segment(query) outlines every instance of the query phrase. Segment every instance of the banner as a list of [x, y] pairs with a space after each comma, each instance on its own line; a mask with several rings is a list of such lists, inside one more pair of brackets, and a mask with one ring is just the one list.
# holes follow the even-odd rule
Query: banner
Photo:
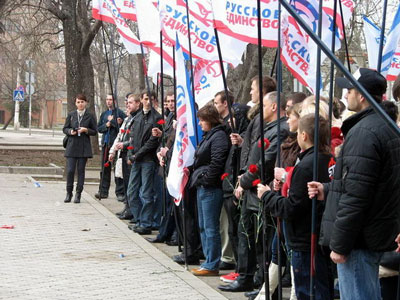
[[[137, 21], [136, 14], [136, 8], [134, 3], [133, 0], [112, 0], [119, 13], [123, 18], [131, 20], [136, 22]], [[107, 5], [104, 1], [100, 0], [93, 0], [93, 6], [92, 15], [94, 19], [102, 20], [100, 16], [101, 16], [103, 9], [107, 9]]]
[[323, 10], [327, 15], [331, 17], [331, 18], [333, 22], [334, 12], [334, 2], [336, 1], [340, 2], [342, 6], [343, 16], [343, 22], [342, 21], [342, 17], [340, 13], [340, 10], [339, 3], [337, 3], [336, 22], [336, 26], [338, 30], [340, 35], [340, 39], [344, 38], [343, 24], [347, 24], [352, 16], [354, 8], [354, 1], [350, 0], [325, 0], [323, 3]]
[[[177, 33], [184, 53], [189, 53], [188, 30], [188, 20], [186, 12], [186, 5], [183, 1], [183, 5], [175, 5], [175, 1], [161, 0], [159, 2], [159, 9], [162, 29], [165, 36], [170, 39], [172, 43], [175, 43], [175, 36]], [[218, 60], [218, 56], [216, 40], [214, 29], [210, 24], [206, 25], [207, 21], [200, 21], [191, 15], [189, 26], [191, 33], [190, 40], [191, 38], [192, 54], [193, 58], [211, 60]], [[219, 36], [224, 61], [236, 67], [241, 62], [241, 58], [246, 46], [246, 44], [221, 34]], [[204, 8], [209, 4], [209, 10], [211, 10], [211, 5], [208, 1], [204, 1], [202, 4]], [[191, 6], [196, 7], [194, 3], [190, 2]]]
[[[367, 49], [368, 57], [368, 62], [369, 68], [374, 69], [376, 70], [377, 68], [379, 49], [381, 29], [377, 26], [365, 16], [363, 16], [363, 27], [366, 45]], [[384, 42], [385, 44], [385, 39]]]
[[[194, 71], [194, 78], [196, 101], [199, 109], [208, 103], [209, 101], [214, 99], [215, 94], [219, 92], [224, 90], [224, 86], [223, 82], [222, 73], [219, 61], [198, 60], [195, 64]], [[227, 66], [225, 63], [225, 71], [227, 74]]]
[[400, 73], [400, 47], [398, 47], [393, 56], [391, 66], [386, 77], [387, 80], [390, 81], [395, 81]]
[[[295, 19], [289, 15], [287, 11], [283, 9], [282, 16], [282, 23], [281, 56], [282, 61], [293, 75], [293, 76], [314, 93], [316, 88], [316, 71], [317, 69], [316, 60], [318, 48], [316, 44], [308, 35], [297, 23]], [[318, 10], [319, 3], [315, 0], [297, 0], [293, 5], [297, 13], [316, 34], [317, 32], [319, 15]], [[329, 49], [331, 46], [333, 33], [332, 18], [323, 11], [322, 18], [322, 34], [321, 39]], [[341, 43], [338, 34], [336, 34], [335, 50], [340, 49]], [[321, 53], [321, 65], [326, 57], [325, 53]]]
[[[257, 25], [258, 16], [257, 4], [257, 0], [212, 0], [212, 7], [216, 28], [221, 32], [247, 43], [258, 44]], [[277, 47], [278, 15], [279, 17], [278, 4], [278, 0], [261, 0], [261, 16], [262, 38], [262, 45], [266, 47]]]
[[[173, 45], [168, 39], [164, 38], [163, 41], [163, 56], [164, 60], [163, 69], [164, 74], [173, 77]], [[160, 63], [161, 60], [160, 55], [160, 47], [151, 47], [148, 66], [148, 75], [152, 77], [153, 79], [157, 78], [157, 74], [161, 72]], [[158, 51], [151, 50], [153, 49], [158, 50]]]
[[175, 204], [179, 205], [184, 193], [184, 189], [189, 179], [189, 172], [188, 167], [194, 163], [194, 154], [197, 144], [195, 134], [196, 123], [194, 102], [192, 96], [190, 79], [186, 69], [182, 48], [179, 43], [179, 39], [176, 34], [176, 69], [177, 81], [176, 85], [177, 97], [176, 101], [177, 117], [177, 121], [176, 134], [170, 166], [169, 174], [174, 174], [167, 178], [167, 187], [170, 194], [175, 200]]
[[119, 12], [118, 8], [115, 4], [115, 0], [93, 0], [93, 5], [92, 10], [93, 18], [116, 25], [118, 31], [120, 35], [122, 41], [127, 51], [131, 54], [141, 53], [140, 42], [136, 36], [131, 30], [124, 19]]

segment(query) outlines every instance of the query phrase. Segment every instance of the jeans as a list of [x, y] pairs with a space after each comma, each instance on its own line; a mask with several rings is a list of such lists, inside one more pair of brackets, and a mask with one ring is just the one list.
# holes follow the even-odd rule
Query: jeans
[[[292, 262], [294, 273], [294, 278], [296, 295], [298, 300], [310, 300], [310, 264], [311, 256], [310, 251], [296, 251], [292, 250]], [[315, 289], [315, 300], [329, 300], [333, 299], [333, 279], [329, 267], [329, 257], [323, 254], [317, 249], [315, 257], [315, 264], [316, 272], [314, 281]]]
[[152, 162], [134, 162], [132, 166], [131, 171], [128, 187], [129, 206], [133, 215], [134, 219], [139, 222], [139, 226], [148, 228], [152, 227], [153, 214], [154, 196], [153, 182], [154, 178], [154, 171], [156, 164]]
[[85, 168], [87, 160], [87, 158], [83, 157], [67, 157], [67, 184], [66, 189], [68, 193], [72, 193], [73, 189], [75, 171], [77, 166], [78, 179], [76, 188], [76, 192], [81, 193], [83, 190], [84, 181], [85, 177]]
[[341, 300], [380, 300], [381, 296], [380, 285], [378, 275], [379, 267], [379, 263], [383, 253], [366, 250], [352, 250], [348, 256], [345, 263], [337, 265]]
[[221, 188], [209, 188], [201, 186], [197, 188], [197, 193], [198, 213], [200, 234], [203, 251], [206, 259], [202, 264], [201, 267], [209, 270], [218, 270], [221, 257], [221, 237], [219, 231], [220, 226], [219, 222], [223, 201], [223, 193]]

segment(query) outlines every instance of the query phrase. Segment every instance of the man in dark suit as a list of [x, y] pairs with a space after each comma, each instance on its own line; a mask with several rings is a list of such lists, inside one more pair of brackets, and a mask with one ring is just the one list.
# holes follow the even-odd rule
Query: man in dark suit
[[[111, 177], [111, 169], [112, 167], [110, 163], [106, 164], [108, 162], [109, 150], [119, 132], [119, 128], [126, 116], [124, 112], [118, 108], [115, 107], [115, 102], [112, 95], [108, 93], [106, 101], [107, 110], [102, 113], [99, 119], [98, 126], [98, 132], [102, 134], [101, 147], [102, 145], [102, 158], [103, 174], [100, 174], [101, 181], [99, 187], [99, 191], [94, 196], [99, 199], [108, 197], [110, 185]], [[115, 178], [115, 182], [116, 186], [115, 191], [118, 201], [124, 201], [124, 189], [123, 180], [120, 178]]]

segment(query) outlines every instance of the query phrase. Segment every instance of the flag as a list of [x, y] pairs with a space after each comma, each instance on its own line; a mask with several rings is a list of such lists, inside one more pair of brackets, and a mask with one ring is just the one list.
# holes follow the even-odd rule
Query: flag
[[[136, 14], [136, 9], [135, 4], [133, 0], [113, 0], [115, 7], [117, 7], [118, 11], [123, 18], [131, 20], [136, 22], [137, 21]], [[101, 17], [102, 14], [104, 9], [107, 9], [107, 5], [104, 1], [100, 0], [93, 0], [93, 4], [92, 15], [94, 19], [102, 20]], [[107, 18], [108, 16], [103, 16], [103, 20], [107, 22], [104, 18], [105, 17]], [[111, 23], [113, 22], [108, 22]]]
[[343, 23], [345, 24], [347, 24], [352, 16], [354, 8], [354, 1], [352, 0], [324, 0], [323, 5], [323, 10], [327, 15], [331, 17], [331, 18], [333, 22], [334, 12], [334, 2], [336, 1], [340, 1], [342, 5], [343, 18], [343, 22], [342, 21], [342, 16], [340, 13], [339, 3], [337, 3], [336, 20], [336, 26], [339, 32], [340, 39], [343, 39], [344, 37]]
[[[175, 35], [178, 34], [182, 49], [187, 54], [189, 53], [188, 30], [186, 6], [186, 2], [178, 1], [178, 5], [175, 1], [159, 0], [159, 9], [162, 29], [165, 37], [169, 38], [172, 43], [175, 43]], [[190, 15], [191, 44], [192, 48], [192, 57], [197, 59], [218, 60], [217, 44], [213, 26], [212, 27], [206, 19], [200, 20], [192, 15]], [[241, 58], [247, 44], [221, 34], [219, 37], [224, 61], [236, 67], [241, 62]], [[201, 2], [203, 8], [211, 10], [211, 3], [207, 0]], [[200, 1], [194, 3], [190, 2], [194, 8]]]
[[395, 81], [400, 73], [400, 47], [398, 47], [393, 56], [391, 66], [386, 77], [387, 80], [390, 81]]
[[[196, 102], [199, 108], [200, 108], [207, 104], [209, 101], [214, 99], [215, 94], [219, 92], [224, 90], [223, 78], [222, 77], [222, 72], [219, 61], [211, 61], [200, 59], [195, 63], [194, 70], [194, 82], [195, 88]], [[227, 64], [223, 64], [225, 65], [225, 72], [227, 69]]]
[[[247, 43], [258, 44], [257, 25], [258, 16], [257, 13], [257, 1], [253, 0], [212, 0], [212, 8], [214, 16], [215, 27], [221, 32]], [[262, 37], [262, 45], [266, 47], [277, 47], [277, 40], [278, 18], [279, 14], [278, 7], [278, 0], [261, 0], [261, 15]]]
[[176, 91], [177, 97], [176, 101], [177, 119], [176, 134], [170, 166], [169, 174], [174, 174], [167, 178], [167, 187], [170, 194], [175, 200], [175, 204], [179, 205], [184, 193], [184, 190], [189, 178], [189, 172], [188, 167], [194, 163], [194, 154], [197, 144], [195, 135], [195, 131], [197, 128], [195, 114], [195, 108], [191, 90], [191, 83], [190, 78], [186, 69], [183, 50], [179, 42], [178, 36], [176, 34], [176, 76], [177, 80], [176, 85]]
[[377, 69], [378, 58], [381, 32], [380, 28], [377, 26], [370, 20], [364, 15], [363, 18], [363, 27], [366, 45], [367, 49], [368, 57], [368, 62], [369, 68], [373, 69]]
[[93, 0], [92, 12], [93, 18], [116, 25], [118, 31], [122, 41], [127, 51], [131, 54], [141, 53], [140, 42], [136, 36], [131, 30], [125, 20], [121, 15], [117, 6], [115, 0]]
[[[283, 10], [282, 15], [281, 57], [282, 61], [294, 76], [300, 82], [313, 92], [315, 92], [316, 86], [316, 73], [317, 67], [316, 60], [318, 48], [317, 45], [286, 10]], [[314, 32], [317, 34], [319, 14], [319, 3], [315, 0], [297, 0], [292, 5], [297, 13]], [[330, 49], [333, 33], [332, 18], [323, 11], [322, 14], [322, 34], [321, 39]], [[335, 34], [335, 50], [340, 49], [341, 43], [338, 34]], [[325, 53], [321, 53], [321, 64], [326, 57]]]
[[[400, 5], [399, 5], [390, 30], [387, 36], [388, 37], [384, 37], [382, 56], [381, 69], [381, 74], [386, 77], [390, 74], [391, 78], [396, 72], [396, 70], [390, 70], [393, 64], [393, 60], [396, 52], [399, 45], [400, 37]], [[364, 26], [364, 33], [366, 41], [367, 50], [368, 54], [369, 68], [374, 69], [378, 69], [379, 52], [381, 29], [377, 26], [365, 16], [363, 16]]]

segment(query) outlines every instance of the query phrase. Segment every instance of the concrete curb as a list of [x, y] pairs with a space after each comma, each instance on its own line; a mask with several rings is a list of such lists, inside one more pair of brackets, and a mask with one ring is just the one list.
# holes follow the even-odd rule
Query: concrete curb
[[13, 166], [0, 166], [0, 173], [11, 174], [23, 174], [44, 175], [63, 175], [63, 172], [61, 168], [52, 166], [50, 167], [41, 167]]
[[190, 273], [181, 266], [172, 261], [172, 259], [146, 241], [140, 235], [135, 233], [128, 229], [125, 223], [117, 218], [116, 216], [105, 207], [97, 201], [90, 195], [87, 192], [83, 191], [81, 198], [85, 200], [105, 217], [131, 240], [140, 247], [154, 259], [164, 266], [178, 277], [197, 291], [207, 299], [219, 300], [220, 299], [227, 299], [200, 279]]

